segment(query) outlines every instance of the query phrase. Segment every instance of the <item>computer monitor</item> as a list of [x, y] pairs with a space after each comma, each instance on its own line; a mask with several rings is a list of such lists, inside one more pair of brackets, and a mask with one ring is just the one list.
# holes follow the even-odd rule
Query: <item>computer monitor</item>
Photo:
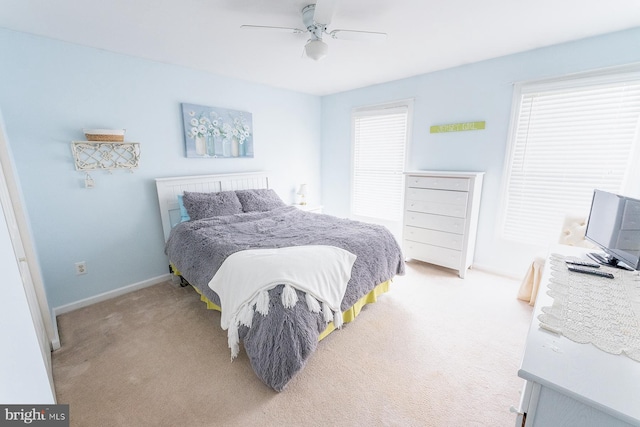
[[636, 270], [640, 269], [640, 200], [596, 189], [593, 195], [590, 213], [585, 234], [585, 238], [596, 245], [604, 251], [606, 255], [602, 256], [597, 253], [588, 254], [591, 258], [603, 264]]

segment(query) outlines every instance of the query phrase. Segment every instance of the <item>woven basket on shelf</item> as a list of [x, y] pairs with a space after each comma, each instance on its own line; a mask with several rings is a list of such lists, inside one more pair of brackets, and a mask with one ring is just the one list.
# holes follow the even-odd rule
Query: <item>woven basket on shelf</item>
[[124, 140], [124, 135], [111, 135], [91, 134], [85, 134], [87, 140], [90, 141], [113, 142], [123, 142]]
[[83, 129], [85, 136], [88, 141], [105, 142], [124, 142], [125, 129]]

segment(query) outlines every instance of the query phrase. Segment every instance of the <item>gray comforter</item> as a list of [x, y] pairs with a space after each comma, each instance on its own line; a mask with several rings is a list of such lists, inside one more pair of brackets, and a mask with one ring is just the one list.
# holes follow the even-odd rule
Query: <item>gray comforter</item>
[[[217, 217], [181, 223], [172, 230], [166, 246], [166, 252], [170, 260], [188, 282], [199, 289], [207, 298], [219, 305], [219, 297], [208, 287], [208, 283], [226, 258], [233, 253], [247, 249], [274, 248], [307, 245], [329, 245], [341, 248], [357, 255], [341, 307], [345, 311], [377, 285], [392, 278], [398, 274], [404, 274], [404, 265], [402, 253], [392, 234], [384, 227], [321, 214], [305, 212], [289, 205], [266, 212], [256, 212]], [[295, 374], [303, 368], [308, 358], [317, 347], [319, 335], [326, 327], [321, 314], [311, 313], [306, 306], [303, 293], [298, 290], [299, 302], [291, 309], [284, 309], [280, 296], [282, 285], [270, 290], [270, 310], [267, 316], [255, 313], [251, 329], [241, 325], [239, 333], [254, 370], [261, 380], [277, 391], [281, 391]]]

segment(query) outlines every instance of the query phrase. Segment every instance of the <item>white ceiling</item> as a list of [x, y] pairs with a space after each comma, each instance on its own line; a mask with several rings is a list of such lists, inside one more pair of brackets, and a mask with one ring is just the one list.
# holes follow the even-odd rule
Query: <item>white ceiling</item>
[[302, 56], [303, 48], [308, 38], [307, 34], [267, 33], [240, 29], [241, 24], [280, 26], [303, 28], [300, 11], [314, 0], [0, 0], [0, 27], [11, 29], [157, 61], [185, 66], [218, 74], [316, 95], [325, 95], [577, 39], [640, 26], [640, 0], [429, 0], [338, 0], [330, 29], [354, 29], [389, 33], [386, 41], [378, 43], [325, 39], [329, 47], [329, 55], [318, 63]]

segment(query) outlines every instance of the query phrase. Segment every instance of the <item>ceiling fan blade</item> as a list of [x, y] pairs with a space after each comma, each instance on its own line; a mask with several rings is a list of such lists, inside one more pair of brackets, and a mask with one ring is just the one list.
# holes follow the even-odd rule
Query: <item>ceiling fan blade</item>
[[317, 0], [315, 6], [315, 10], [313, 18], [316, 23], [326, 25], [330, 25], [334, 13], [337, 2], [337, 0]]
[[296, 34], [305, 33], [307, 32], [307, 30], [297, 29], [299, 28], [285, 27], [268, 26], [250, 25], [241, 25], [240, 27], [241, 29], [256, 30], [263, 30], [275, 32], [283, 32]]
[[346, 40], [369, 41], [375, 41], [377, 42], [386, 40], [387, 36], [387, 33], [379, 32], [362, 31], [354, 30], [344, 30], [338, 29], [330, 32], [329, 34], [332, 38], [337, 39]]

